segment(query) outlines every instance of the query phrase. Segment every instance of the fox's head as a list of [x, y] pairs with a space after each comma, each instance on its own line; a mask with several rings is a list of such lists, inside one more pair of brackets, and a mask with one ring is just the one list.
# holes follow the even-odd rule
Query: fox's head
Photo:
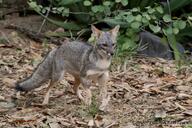
[[99, 53], [99, 54], [110, 57], [114, 54], [116, 46], [117, 38], [117, 36], [120, 26], [118, 25], [112, 29], [108, 31], [102, 31], [98, 29], [94, 26], [92, 25], [91, 27], [93, 35], [95, 36], [96, 42], [95, 41], [96, 45], [96, 49]]

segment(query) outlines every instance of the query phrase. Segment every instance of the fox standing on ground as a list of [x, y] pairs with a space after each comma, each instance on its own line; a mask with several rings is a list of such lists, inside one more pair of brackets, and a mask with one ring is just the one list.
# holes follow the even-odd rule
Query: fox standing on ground
[[[109, 31], [101, 31], [92, 25], [91, 28], [96, 41], [94, 46], [88, 43], [77, 41], [68, 42], [64, 43], [59, 47], [50, 51], [46, 58], [39, 64], [37, 68], [31, 76], [25, 80], [21, 82], [16, 84], [16, 90], [21, 91], [29, 91], [36, 88], [41, 86], [45, 81], [51, 80], [46, 92], [44, 99], [43, 104], [48, 104], [49, 100], [49, 96], [50, 90], [53, 86], [57, 84], [58, 81], [62, 79], [65, 72], [69, 73], [74, 76], [75, 80], [75, 85], [74, 83], [73, 89], [77, 94], [79, 98], [87, 104], [91, 104], [91, 93], [90, 89], [91, 81], [97, 81], [100, 86], [100, 97], [103, 101], [107, 96], [107, 88], [106, 83], [109, 78], [109, 73], [108, 69], [111, 63], [112, 55], [114, 54], [116, 45], [116, 40], [117, 34], [119, 30], [119, 25]], [[88, 98], [84, 98], [79, 92], [78, 88], [81, 82], [84, 88], [88, 95]], [[101, 105], [100, 107], [102, 107], [102, 103]]]

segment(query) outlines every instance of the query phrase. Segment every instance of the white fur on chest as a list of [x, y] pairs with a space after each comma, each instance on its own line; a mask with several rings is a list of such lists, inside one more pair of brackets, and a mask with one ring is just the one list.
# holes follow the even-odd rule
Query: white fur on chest
[[104, 59], [100, 59], [102, 60], [97, 60], [96, 65], [96, 67], [103, 69], [105, 69], [109, 68], [110, 64], [111, 64], [111, 60], [109, 59], [110, 60]]

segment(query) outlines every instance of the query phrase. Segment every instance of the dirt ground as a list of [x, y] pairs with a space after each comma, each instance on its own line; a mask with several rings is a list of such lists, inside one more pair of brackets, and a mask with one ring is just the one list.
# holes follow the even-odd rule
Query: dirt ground
[[11, 18], [5, 21], [0, 21], [1, 24], [0, 29], [0, 127], [3, 128], [71, 128], [86, 128], [90, 127], [109, 128], [192, 128], [192, 65], [184, 65], [180, 67], [174, 64], [174, 61], [169, 61], [160, 59], [137, 57], [133, 57], [127, 60], [127, 63], [121, 66], [112, 65], [112, 69], [118, 69], [110, 72], [110, 81], [107, 83], [109, 95], [112, 96], [106, 113], [98, 111], [97, 99], [99, 88], [98, 86], [92, 86], [92, 92], [94, 93], [93, 104], [88, 107], [81, 103], [77, 96], [72, 93], [71, 88], [73, 83], [73, 79], [70, 75], [66, 74], [65, 77], [52, 91], [49, 105], [45, 106], [40, 105], [43, 99], [43, 97], [47, 84], [28, 93], [23, 94], [18, 98], [14, 89], [14, 83], [28, 76], [30, 76], [34, 69], [41, 61], [47, 52], [57, 46], [46, 43], [40, 44], [29, 39], [17, 31], [13, 30], [3, 29], [4, 25], [12, 23], [17, 24], [38, 30], [38, 29], [42, 22], [42, 18], [36, 17], [25, 17], [15, 19]]

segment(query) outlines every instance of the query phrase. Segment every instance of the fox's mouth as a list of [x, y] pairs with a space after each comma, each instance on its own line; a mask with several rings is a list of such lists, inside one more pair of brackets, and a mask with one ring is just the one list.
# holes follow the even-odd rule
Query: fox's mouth
[[103, 57], [103, 55], [108, 57], [112, 57], [114, 53], [105, 49], [100, 49], [102, 50], [99, 50], [102, 55]]
[[107, 55], [111, 56], [115, 55], [114, 54], [113, 50], [104, 49], [106, 50], [103, 51], [105, 51]]

